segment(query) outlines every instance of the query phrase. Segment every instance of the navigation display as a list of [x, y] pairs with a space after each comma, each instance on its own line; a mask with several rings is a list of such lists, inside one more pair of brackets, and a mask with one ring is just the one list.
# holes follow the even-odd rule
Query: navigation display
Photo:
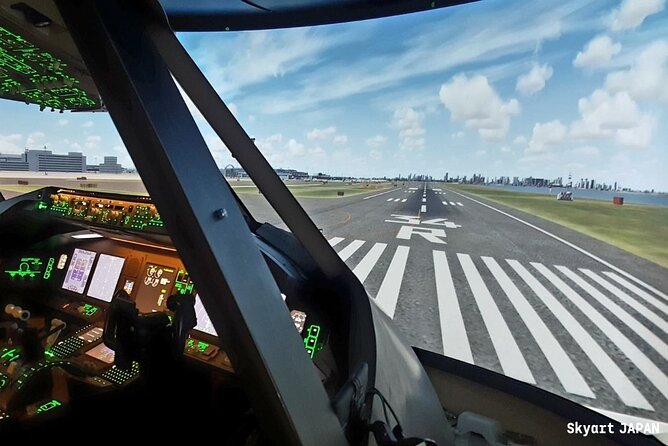
[[124, 258], [104, 254], [100, 254], [88, 291], [88, 296], [108, 302], [110, 302], [115, 291], [125, 260]]
[[208, 334], [215, 336], [217, 336], [217, 333], [198, 295], [195, 295], [195, 304], [194, 308], [196, 313], [197, 319], [197, 325], [193, 328], [195, 329]]
[[113, 364], [115, 357], [115, 352], [109, 348], [103, 343], [101, 343], [87, 351], [85, 354], [101, 361], [107, 364]]
[[76, 293], [83, 294], [86, 285], [96, 256], [95, 252], [85, 250], [76, 248], [74, 251], [70, 263], [62, 288]]
[[174, 281], [176, 277], [176, 271], [173, 267], [161, 266], [148, 262], [145, 266], [143, 275], [139, 282], [139, 288], [137, 293], [136, 304], [139, 311], [143, 313], [162, 311], [165, 309], [167, 299], [174, 285]]

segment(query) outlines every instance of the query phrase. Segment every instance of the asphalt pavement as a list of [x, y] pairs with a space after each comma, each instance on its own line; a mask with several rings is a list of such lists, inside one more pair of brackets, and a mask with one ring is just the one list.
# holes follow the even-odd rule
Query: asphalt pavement
[[[300, 200], [335, 249], [362, 282], [380, 308], [392, 317], [407, 340], [413, 345], [441, 353], [514, 377], [594, 408], [668, 422], [668, 270], [605, 243], [534, 216], [457, 191], [441, 183], [407, 183], [391, 190], [342, 199]], [[281, 223], [259, 196], [240, 195], [257, 220]]]

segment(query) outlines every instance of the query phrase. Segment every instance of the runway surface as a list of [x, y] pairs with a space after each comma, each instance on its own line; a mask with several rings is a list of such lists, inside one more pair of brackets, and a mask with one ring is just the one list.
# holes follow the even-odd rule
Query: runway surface
[[[302, 200], [302, 203], [342, 259], [349, 265], [382, 310], [392, 317], [409, 343], [508, 375], [595, 408], [667, 422], [668, 416], [668, 272], [664, 268], [577, 232], [524, 213], [451, 189], [441, 183], [409, 183], [388, 191], [337, 200]], [[277, 221], [256, 196], [240, 196], [259, 220]]]

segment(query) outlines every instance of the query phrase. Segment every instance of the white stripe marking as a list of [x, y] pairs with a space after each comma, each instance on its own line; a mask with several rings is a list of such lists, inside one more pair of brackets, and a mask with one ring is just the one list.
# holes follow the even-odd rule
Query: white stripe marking
[[584, 269], [579, 270], [586, 275], [624, 302], [657, 326], [666, 333], [668, 334], [668, 323], [654, 312], [609, 282], [590, 270]]
[[365, 242], [362, 240], [354, 240], [354, 241], [344, 248], [338, 253], [339, 257], [344, 261], [346, 260], [356, 252]]
[[434, 250], [433, 256], [437, 297], [444, 355], [473, 364], [473, 358], [465, 326], [452, 277], [445, 252]]
[[498, 358], [504, 373], [508, 376], [530, 383], [535, 384], [535, 380], [510, 330], [502, 316], [496, 304], [474, 264], [470, 256], [466, 254], [457, 254], [458, 258], [470, 287], [475, 300], [493, 344]]
[[447, 201], [443, 201], [443, 203], [442, 201], [443, 205], [446, 205], [447, 207], [448, 203]]
[[353, 272], [363, 284], [368, 276], [386, 248], [387, 244], [383, 243], [375, 243], [374, 245], [354, 269]]
[[390, 198], [385, 201], [388, 201], [389, 202], [393, 200], [393, 198]]
[[499, 284], [502, 289], [515, 308], [539, 346], [566, 391], [570, 393], [579, 395], [589, 398], [595, 398], [594, 394], [570, 358], [541, 318], [517, 287], [493, 258], [483, 256], [482, 259]]
[[398, 246], [392, 259], [376, 297], [376, 302], [380, 309], [384, 312], [392, 319], [395, 312], [401, 285], [407, 261], [409, 250], [409, 246]]
[[422, 201], [423, 203], [427, 201], [426, 198], [423, 198]]
[[407, 201], [407, 199], [402, 199], [401, 202], [403, 203]]
[[402, 199], [398, 198], [394, 200], [394, 202], [398, 202]]
[[529, 271], [516, 260], [506, 259], [507, 262], [533, 291], [536, 295], [555, 316], [575, 341], [579, 345], [614, 391], [626, 405], [647, 410], [655, 410], [617, 365], [605, 352], [602, 348], [570, 313]]
[[668, 377], [631, 341], [614, 325], [609, 321], [589, 303], [580, 296], [569, 286], [544, 265], [532, 262], [531, 264], [556, 287], [564, 295], [574, 304], [619, 348], [622, 353], [632, 361], [635, 368], [639, 369], [660, 392], [668, 399]]
[[342, 241], [344, 240], [344, 238], [338, 237], [333, 237], [332, 239], [328, 240], [329, 243], [332, 247], [336, 245]]
[[464, 205], [460, 202], [457, 202], [457, 205], [462, 206]]
[[668, 306], [664, 303], [658, 299], [643, 290], [632, 284], [623, 278], [614, 273], [610, 272], [603, 272], [606, 276], [618, 283], [653, 305], [662, 311], [668, 314]]
[[455, 206], [456, 205], [455, 202], [450, 201], [449, 204]]
[[646, 342], [668, 361], [668, 345], [656, 335], [626, 311], [575, 273], [564, 266], [556, 266], [557, 269], [584, 290], [640, 336]]
[[576, 245], [561, 238], [545, 230], [525, 221], [506, 212], [500, 210], [480, 201], [458, 192], [450, 191], [465, 198], [504, 215], [530, 227], [574, 249], [608, 267], [634, 281], [667, 300], [668, 300], [668, 295], [662, 292], [625, 271], [615, 266], [608, 262]]
[[391, 192], [395, 191], [400, 188], [395, 188], [381, 193], [366, 197], [363, 198], [363, 200], [365, 200], [377, 197]]
[[427, 211], [427, 207], [426, 205], [422, 205], [421, 208], [421, 213], [426, 213]]

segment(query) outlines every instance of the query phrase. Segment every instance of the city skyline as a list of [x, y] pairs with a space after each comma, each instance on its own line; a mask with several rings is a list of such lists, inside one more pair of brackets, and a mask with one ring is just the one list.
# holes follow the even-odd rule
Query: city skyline
[[[665, 30], [668, 20], [665, 1], [593, 3], [573, 0], [535, 3], [490, 1], [392, 18], [310, 28], [236, 33], [179, 34], [180, 39], [272, 165], [313, 172], [326, 168], [334, 175], [393, 177], [407, 171], [424, 172], [438, 178], [442, 172], [479, 172], [485, 176], [556, 177], [569, 174], [623, 184], [630, 188], [668, 191], [668, 128], [667, 124], [668, 45]], [[49, 144], [65, 151], [86, 149], [91, 155], [115, 154], [126, 167], [133, 165], [107, 114], [36, 112], [38, 107], [4, 101], [0, 105], [4, 121], [0, 136], [0, 153], [20, 153], [25, 146]], [[187, 101], [220, 168], [234, 161], [191, 103]]]

